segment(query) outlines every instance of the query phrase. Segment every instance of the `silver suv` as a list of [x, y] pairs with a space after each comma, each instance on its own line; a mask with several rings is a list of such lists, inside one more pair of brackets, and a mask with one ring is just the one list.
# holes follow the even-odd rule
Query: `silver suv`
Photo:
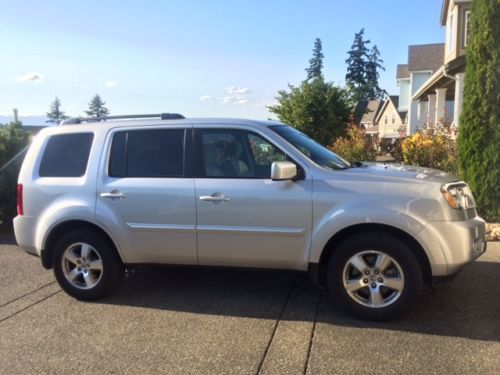
[[126, 267], [139, 264], [164, 264], [269, 268], [307, 271], [315, 282], [328, 287], [336, 303], [359, 317], [380, 320], [394, 317], [410, 307], [424, 285], [448, 278], [485, 251], [485, 223], [477, 214], [473, 198], [466, 183], [441, 171], [395, 165], [361, 163], [351, 164], [292, 127], [277, 122], [230, 119], [188, 119], [176, 114], [110, 117], [98, 122], [80, 119], [66, 121], [59, 126], [45, 129], [36, 137], [25, 158], [18, 181], [18, 215], [14, 221], [16, 240], [27, 252], [40, 256], [44, 267], [53, 268], [57, 281], [68, 294], [82, 300], [92, 300], [106, 295], [119, 283]]

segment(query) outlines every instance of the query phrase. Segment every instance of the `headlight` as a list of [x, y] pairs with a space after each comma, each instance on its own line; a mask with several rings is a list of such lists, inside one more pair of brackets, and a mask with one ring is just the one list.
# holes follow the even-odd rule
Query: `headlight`
[[441, 191], [445, 199], [450, 206], [454, 209], [466, 209], [475, 207], [475, 203], [470, 189], [468, 185], [463, 182], [458, 183], [454, 183], [441, 185]]

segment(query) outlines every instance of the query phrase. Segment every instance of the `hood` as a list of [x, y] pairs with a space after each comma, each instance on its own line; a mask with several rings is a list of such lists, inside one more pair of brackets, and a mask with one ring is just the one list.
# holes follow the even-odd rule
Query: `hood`
[[384, 178], [393, 179], [401, 179], [417, 181], [426, 181], [440, 183], [447, 183], [461, 180], [458, 177], [436, 169], [411, 166], [399, 164], [369, 163], [364, 162], [362, 165], [358, 167], [354, 166], [342, 172], [349, 174], [357, 175], [360, 177], [364, 176], [369, 178], [371, 177], [379, 180]]

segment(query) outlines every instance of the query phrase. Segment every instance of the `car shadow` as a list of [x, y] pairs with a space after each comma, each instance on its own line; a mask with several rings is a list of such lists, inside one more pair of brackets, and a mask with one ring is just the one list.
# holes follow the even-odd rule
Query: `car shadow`
[[427, 287], [419, 301], [409, 313], [391, 322], [369, 322], [356, 319], [337, 309], [332, 299], [326, 291], [320, 293], [305, 274], [296, 272], [253, 270], [168, 267], [143, 266], [129, 273], [114, 293], [98, 303], [194, 313], [266, 319], [277, 319], [281, 314], [281, 319], [295, 321], [314, 321], [316, 315], [318, 322], [331, 325], [400, 331], [500, 342], [500, 263], [480, 261], [472, 263], [452, 282], [438, 287], [435, 291]]

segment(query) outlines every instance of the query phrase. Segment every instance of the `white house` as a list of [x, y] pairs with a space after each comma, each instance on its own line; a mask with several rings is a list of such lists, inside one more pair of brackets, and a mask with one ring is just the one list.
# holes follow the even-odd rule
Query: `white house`
[[426, 113], [419, 113], [419, 103], [414, 98], [415, 95], [440, 67], [442, 63], [444, 55], [445, 44], [440, 43], [438, 44], [412, 45], [408, 47], [408, 64], [401, 64], [397, 66], [397, 79], [400, 90], [398, 112], [403, 113], [407, 112], [406, 119], [406, 134], [413, 134], [416, 130], [424, 125], [418, 121], [427, 117]]
[[[446, 40], [444, 50], [444, 55], [439, 68], [412, 95], [412, 101], [417, 103], [420, 115], [418, 120], [420, 124], [438, 123], [444, 121], [458, 128], [460, 114], [462, 109], [465, 65], [466, 65], [465, 52], [470, 35], [470, 10], [472, 0], [444, 0], [442, 5], [441, 18], [441, 25], [446, 28]], [[452, 103], [451, 107], [448, 103]]]

